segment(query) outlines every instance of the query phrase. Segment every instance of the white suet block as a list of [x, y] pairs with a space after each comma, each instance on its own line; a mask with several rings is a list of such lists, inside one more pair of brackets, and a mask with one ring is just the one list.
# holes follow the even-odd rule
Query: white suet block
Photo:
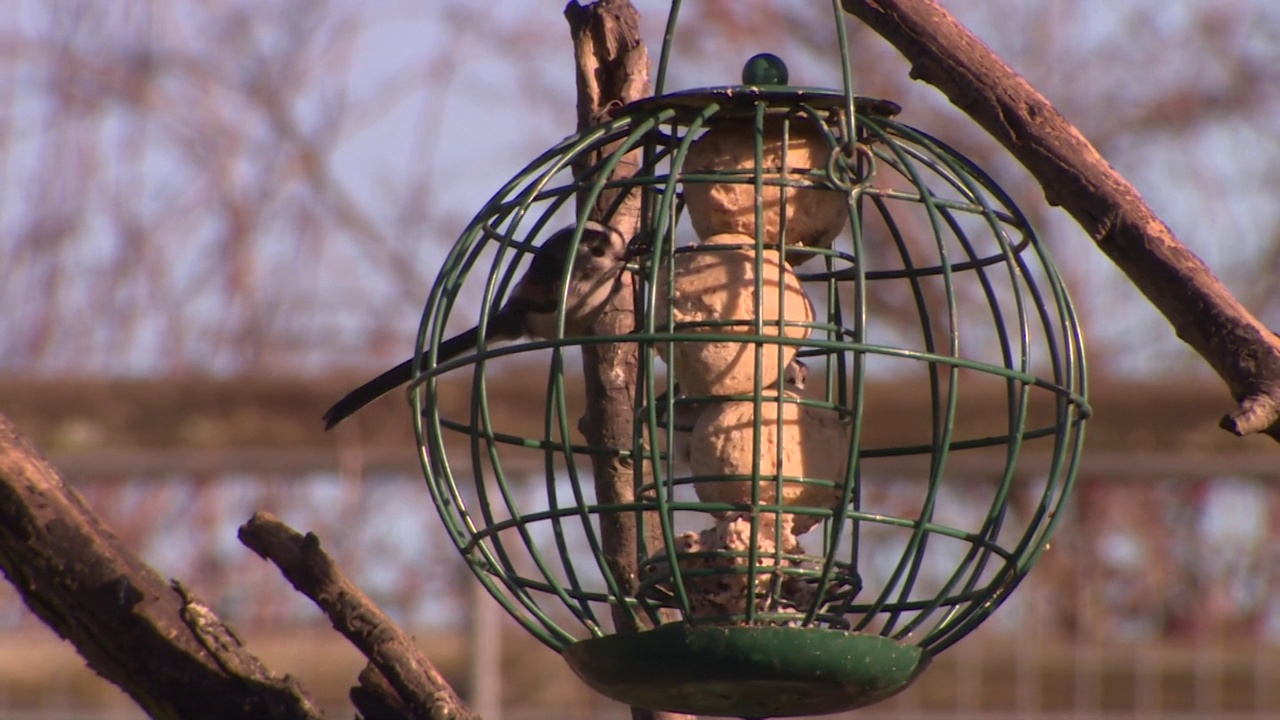
[[[756, 298], [757, 263], [755, 250], [737, 249], [680, 253], [674, 257], [674, 287], [669, 291], [668, 267], [660, 268], [654, 313], [659, 324], [666, 324], [669, 296], [673, 323], [703, 323], [721, 321], [754, 322], [758, 313], [764, 322], [762, 335], [776, 337], [780, 335], [779, 320], [786, 319], [785, 337], [803, 339], [809, 335], [814, 315], [812, 306], [798, 280], [776, 251], [763, 251], [760, 260], [762, 295]], [[675, 344], [674, 358], [666, 358], [666, 343], [656, 343], [657, 354], [671, 365], [686, 396], [745, 394], [756, 390], [756, 344], [748, 342], [724, 341], [684, 341]], [[780, 369], [793, 360], [797, 347], [790, 345], [765, 344], [760, 364], [760, 385], [765, 388], [778, 380]], [[684, 332], [736, 334], [754, 333], [754, 328], [745, 325], [689, 327]], [[709, 239], [722, 244], [751, 242], [750, 238], [738, 235]]]
[[[782, 495], [780, 504], [834, 510], [841, 500], [850, 439], [847, 424], [832, 410], [810, 407], [784, 399], [799, 400], [798, 394], [787, 390], [781, 407], [776, 395], [763, 398], [759, 406], [759, 449], [756, 453], [757, 405], [752, 401], [728, 401], [711, 404], [701, 413], [690, 437], [690, 465], [694, 476], [751, 475], [758, 459], [759, 484], [758, 499], [762, 504], [778, 504], [778, 475], [782, 476]], [[708, 480], [694, 483], [699, 498], [705, 502], [752, 503], [753, 480]], [[805, 533], [822, 519], [817, 515], [789, 514], [783, 524], [797, 535]]]
[[[765, 183], [760, 198], [763, 207], [764, 243], [776, 245], [783, 236], [787, 246], [830, 248], [835, 238], [847, 224], [849, 212], [847, 192], [830, 189], [766, 184], [770, 181], [813, 182], [807, 175], [812, 171], [824, 171], [832, 151], [824, 134], [810, 123], [790, 121], [785, 144], [782, 120], [767, 120], [764, 128], [762, 177]], [[754, 239], [756, 232], [756, 188], [752, 176], [744, 175], [744, 183], [684, 183], [683, 194], [695, 232], [703, 239], [726, 233], [742, 234]], [[732, 120], [715, 125], [693, 143], [682, 167], [686, 173], [733, 170], [754, 172], [756, 160], [753, 122], [749, 120]], [[787, 261], [797, 264], [813, 256], [809, 254], [788, 252]]]

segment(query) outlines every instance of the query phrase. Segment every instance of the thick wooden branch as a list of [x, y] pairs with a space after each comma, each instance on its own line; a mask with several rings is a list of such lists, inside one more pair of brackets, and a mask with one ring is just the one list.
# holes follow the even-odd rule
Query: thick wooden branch
[[[582, 7], [574, 0], [564, 8], [575, 51], [579, 131], [609, 119], [616, 108], [651, 95], [648, 54], [639, 32], [639, 14], [629, 0], [603, 0]], [[580, 423], [580, 431], [591, 445], [623, 449], [631, 447], [639, 360], [638, 346], [633, 342], [583, 346], [583, 363], [587, 410]], [[600, 516], [601, 546], [611, 572], [625, 596], [633, 596], [638, 586], [639, 514], [615, 513]], [[635, 501], [635, 469], [631, 461], [619, 456], [593, 455], [592, 460], [597, 503], [626, 504]], [[624, 273], [615, 289], [609, 305], [592, 329], [594, 335], [622, 336], [635, 331], [635, 286], [629, 273]], [[607, 223], [628, 237], [634, 237], [640, 222], [640, 196], [634, 191], [620, 198], [617, 190], [602, 193], [591, 209], [592, 218]], [[617, 632], [634, 632], [647, 628], [646, 619], [615, 603], [612, 614]], [[616, 166], [611, 179], [630, 177], [640, 165], [639, 151], [632, 151]], [[633, 720], [675, 720], [692, 716], [632, 708]], [[644, 541], [650, 549], [660, 546], [659, 523], [652, 517]], [[615, 149], [608, 146], [595, 155], [578, 159], [574, 169], [588, 167]]]
[[[579, 131], [607, 119], [614, 108], [649, 95], [647, 52], [639, 34], [639, 15], [629, 1], [606, 0], [585, 6], [572, 2], [564, 9], [573, 42], [577, 72]], [[624, 449], [631, 448], [639, 348], [633, 342], [584, 346], [583, 361], [587, 409], [579, 428], [591, 445]], [[602, 546], [612, 573], [626, 595], [638, 588], [637, 554], [637, 515], [615, 513], [600, 516]], [[592, 457], [597, 503], [623, 504], [634, 502], [633, 465], [621, 456], [596, 455]], [[635, 329], [634, 290], [630, 276], [624, 273], [614, 291], [610, 304], [591, 330], [598, 335], [627, 335]], [[601, 194], [591, 211], [593, 218], [608, 224], [630, 238], [639, 226], [639, 198], [634, 192], [620, 202], [616, 190]], [[622, 633], [642, 629], [628, 609], [615, 604], [613, 615], [616, 628]], [[639, 159], [629, 156], [614, 170], [614, 177], [626, 177], [634, 173]], [[599, 154], [578, 159], [577, 168], [591, 165], [613, 148], [605, 148]]]
[[1039, 181], [1049, 202], [1065, 209], [1172, 324], [1178, 336], [1196, 350], [1227, 384], [1239, 405], [1222, 419], [1221, 426], [1238, 435], [1265, 432], [1280, 442], [1280, 340], [1227, 291], [1201, 260], [1180, 243], [1137, 192], [1049, 102], [934, 0], [842, 0], [843, 7], [888, 40], [913, 64], [912, 77], [933, 85], [1007, 148]]
[[396, 690], [373, 664], [369, 663], [360, 673], [358, 679], [359, 684], [350, 689], [349, 696], [359, 713], [360, 720], [402, 720], [413, 717], [413, 711]]
[[313, 600], [326, 614], [335, 628], [352, 642], [369, 660], [374, 669], [367, 668], [360, 676], [361, 685], [351, 691], [352, 700], [369, 720], [392, 717], [419, 720], [480, 720], [464, 704], [444, 678], [407, 635], [343, 574], [331, 557], [321, 549], [318, 538], [310, 532], [304, 536], [269, 514], [258, 512], [239, 530], [241, 542], [276, 565], [295, 588]]
[[152, 718], [211, 718], [253, 717], [297, 720], [321, 718], [320, 713], [293, 678], [272, 674], [216, 615], [178, 582], [168, 582], [132, 554], [99, 520], [79, 497], [6, 418], [0, 415], [0, 566], [33, 612], [61, 636], [71, 642], [93, 670], [126, 691]]

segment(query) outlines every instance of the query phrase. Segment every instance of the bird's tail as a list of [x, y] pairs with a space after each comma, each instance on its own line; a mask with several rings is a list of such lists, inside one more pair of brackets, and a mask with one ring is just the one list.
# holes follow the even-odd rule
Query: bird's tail
[[[330, 429], [381, 396], [412, 380], [412, 370], [413, 358], [397, 365], [349, 392], [327, 410], [323, 416], [326, 431]], [[478, 332], [477, 328], [472, 328], [447, 340], [441, 344], [437, 352], [437, 363], [445, 362], [476, 346]]]
[[349, 392], [328, 409], [323, 416], [326, 431], [330, 429], [374, 400], [410, 380], [412, 369], [412, 358], [397, 365]]

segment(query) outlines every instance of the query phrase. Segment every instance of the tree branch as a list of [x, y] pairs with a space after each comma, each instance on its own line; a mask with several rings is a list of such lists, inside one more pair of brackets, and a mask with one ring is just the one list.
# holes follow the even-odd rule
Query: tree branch
[[[628, 0], [608, 0], [583, 6], [571, 1], [565, 8], [575, 51], [578, 95], [578, 130], [584, 130], [607, 118], [614, 108], [649, 95], [647, 54], [638, 29], [638, 14]], [[639, 349], [634, 342], [584, 345], [583, 362], [587, 409], [578, 429], [592, 446], [616, 448], [631, 448]], [[611, 573], [626, 596], [638, 588], [636, 514], [613, 513], [600, 516], [602, 545]], [[623, 457], [598, 454], [591, 456], [598, 504], [627, 504], [635, 502], [632, 463]], [[627, 335], [635, 329], [634, 289], [630, 275], [623, 272], [603, 315], [591, 329], [595, 335]], [[619, 204], [616, 191], [602, 192], [591, 212], [593, 219], [607, 223], [629, 238], [639, 227], [639, 196], [633, 192]], [[625, 606], [613, 605], [615, 628], [621, 632], [640, 630], [639, 620]], [[639, 164], [633, 152], [617, 166], [611, 179], [629, 177]], [[593, 164], [614, 148], [608, 147], [575, 163], [575, 173]]]
[[111, 533], [8, 419], [0, 415], [0, 566], [32, 611], [61, 636], [71, 642], [93, 670], [125, 691], [153, 718], [220, 718], [243, 717], [316, 720], [322, 715], [292, 677], [275, 675], [245, 649], [233, 631], [181, 584], [167, 582], [134, 555]]
[[311, 533], [302, 535], [268, 513], [258, 512], [239, 530], [239, 537], [245, 545], [276, 565], [297, 590], [308, 596], [326, 613], [334, 627], [357, 647], [369, 660], [375, 671], [368, 668], [360, 675], [361, 686], [352, 689], [351, 698], [368, 718], [407, 717], [416, 720], [480, 720], [464, 704], [445, 679], [411, 639], [343, 574], [331, 557], [321, 549], [318, 537]]
[[[652, 94], [647, 51], [639, 33], [639, 14], [629, 0], [603, 0], [583, 6], [572, 0], [563, 11], [570, 27], [576, 60], [578, 131], [608, 120], [615, 109]], [[640, 350], [635, 343], [588, 344], [582, 348], [587, 409], [578, 429], [593, 447], [631, 448]], [[601, 544], [609, 569], [625, 598], [634, 596], [639, 584], [637, 561], [640, 552], [639, 513], [613, 513], [600, 515]], [[592, 459], [597, 502], [603, 505], [635, 503], [634, 464], [627, 458], [597, 454]], [[596, 335], [620, 336], [630, 334], [636, 328], [634, 283], [630, 273], [623, 273], [604, 313], [591, 330]], [[608, 224], [629, 238], [635, 236], [640, 224], [640, 194], [632, 191], [619, 199], [620, 189], [603, 192], [592, 209], [592, 218]], [[616, 632], [634, 632], [648, 628], [647, 619], [616, 603], [611, 610]], [[617, 166], [609, 180], [631, 177], [640, 165], [640, 152], [632, 151]], [[633, 720], [676, 720], [693, 716], [632, 708]], [[645, 523], [645, 542], [650, 549], [661, 546], [660, 527], [655, 516]], [[615, 151], [614, 144], [575, 162], [577, 173]]]
[[1014, 155], [1040, 183], [1050, 204], [1064, 207], [1173, 326], [1178, 336], [1196, 350], [1227, 384], [1238, 405], [1219, 425], [1237, 435], [1264, 432], [1280, 442], [1280, 340], [1227, 291], [1202, 261], [1182, 245], [1133, 188], [1049, 102], [934, 0], [841, 0], [844, 8], [893, 44], [913, 65], [911, 76], [935, 86]]

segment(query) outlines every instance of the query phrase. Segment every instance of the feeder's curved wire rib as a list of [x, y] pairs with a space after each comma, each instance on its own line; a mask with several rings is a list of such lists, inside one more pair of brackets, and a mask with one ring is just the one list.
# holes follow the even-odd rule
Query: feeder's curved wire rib
[[[516, 174], [481, 208], [446, 259], [424, 307], [415, 356], [337, 410], [344, 415], [367, 395], [408, 381], [421, 465], [440, 518], [478, 579], [524, 627], [600, 688], [629, 703], [679, 701], [625, 696], [623, 675], [707, 672], [686, 652], [715, 630], [723, 642], [769, 642], [802, 656], [789, 642], [852, 644], [876, 657], [863, 671], [897, 689], [911, 680], [887, 668], [914, 668], [963, 639], [1009, 599], [1046, 548], [1074, 484], [1090, 412], [1082, 333], [1061, 275], [1025, 215], [991, 177], [942, 140], [895, 120], [897, 105], [854, 95], [854, 61], [839, 1], [833, 1], [843, 88], [827, 89], [761, 83], [669, 92], [680, 1], [672, 2], [656, 80], [658, 96], [618, 109], [609, 122], [564, 139]], [[625, 336], [567, 338], [562, 315], [548, 338], [511, 344], [503, 310], [516, 292], [528, 239], [567, 222], [581, 229], [587, 218], [570, 210], [581, 195], [591, 204], [612, 190], [638, 192], [641, 221], [625, 262], [635, 288], [636, 332]], [[634, 390], [634, 436], [619, 447], [593, 447], [580, 440], [579, 397], [567, 360], [581, 345], [636, 342], [639, 368], [615, 380]], [[540, 427], [524, 427], [491, 407], [497, 377], [527, 373], [527, 403], [541, 403]], [[619, 578], [604, 551], [600, 527], [633, 516], [639, 577]], [[608, 456], [632, 473], [632, 496], [604, 504], [580, 464], [585, 456]], [[690, 358], [717, 348], [748, 373], [747, 381], [717, 393]], [[684, 276], [700, 257], [716, 268], [740, 260], [740, 287], [701, 288]], [[829, 248], [814, 240], [812, 202], [833, 202], [840, 220]], [[443, 339], [458, 297], [482, 315], [474, 336]], [[462, 408], [444, 394], [441, 375], [471, 371], [471, 406]], [[616, 608], [657, 628], [623, 639], [610, 624]], [[872, 696], [835, 698], [805, 698], [816, 712], [873, 702]], [[799, 361], [808, 376], [803, 388], [786, 386], [781, 368]], [[639, 151], [637, 171], [621, 181], [608, 178], [631, 151]], [[702, 705], [672, 708], [740, 716], [702, 692]], [[829, 418], [838, 430], [815, 447], [814, 418]], [[828, 658], [809, 668], [827, 678], [850, 669]], [[747, 410], [737, 427], [718, 426], [728, 407]], [[720, 457], [727, 437], [737, 455]], [[619, 663], [662, 658], [624, 670]]]

